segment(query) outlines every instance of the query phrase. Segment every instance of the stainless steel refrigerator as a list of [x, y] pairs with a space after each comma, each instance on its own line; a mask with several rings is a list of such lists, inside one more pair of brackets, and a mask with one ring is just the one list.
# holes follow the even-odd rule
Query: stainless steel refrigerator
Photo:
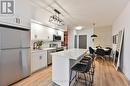
[[0, 86], [6, 86], [13, 83], [30, 75], [30, 31], [24, 29], [22, 30], [18, 28], [10, 27], [6, 27], [0, 26]]

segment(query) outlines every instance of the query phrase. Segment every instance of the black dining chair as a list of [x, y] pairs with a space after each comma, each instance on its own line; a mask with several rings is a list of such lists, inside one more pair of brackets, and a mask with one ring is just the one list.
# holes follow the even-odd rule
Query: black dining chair
[[102, 47], [100, 45], [95, 47], [98, 49], [101, 49]]
[[91, 47], [89, 47], [89, 51], [91, 55], [92, 54], [95, 52], [93, 48]]
[[[111, 56], [110, 58], [112, 49], [110, 48], [106, 48], [109, 50], [105, 51], [105, 55], [108, 56], [110, 62]], [[106, 58], [107, 58], [107, 57], [106, 56]]]
[[97, 49], [95, 53], [97, 56], [98, 57], [103, 58], [101, 59], [105, 60], [105, 50], [103, 49]]

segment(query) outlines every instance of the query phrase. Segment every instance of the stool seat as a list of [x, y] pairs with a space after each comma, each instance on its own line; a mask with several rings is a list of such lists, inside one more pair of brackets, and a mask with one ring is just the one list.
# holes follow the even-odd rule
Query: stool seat
[[[70, 86], [71, 82], [75, 79], [73, 78], [76, 78], [77, 75], [77, 73], [79, 78], [79, 73], [83, 74], [85, 79], [84, 78], [85, 82], [85, 86], [88, 85], [86, 77], [87, 72], [89, 74], [90, 82], [91, 85], [91, 82], [90, 72], [92, 60], [91, 58], [85, 63], [78, 63], [74, 65], [71, 69], [70, 76], [70, 81], [69, 86]], [[76, 74], [71, 80], [72, 72], [72, 71], [75, 71], [76, 73]], [[76, 79], [76, 80], [77, 80], [78, 79]]]
[[89, 57], [85, 56], [83, 59], [82, 58], [80, 62], [85, 63], [89, 61], [90, 59], [91, 61], [91, 57]]
[[84, 71], [85, 73], [87, 69], [87, 65], [85, 64], [77, 63], [76, 65], [71, 68], [71, 70], [83, 73]]

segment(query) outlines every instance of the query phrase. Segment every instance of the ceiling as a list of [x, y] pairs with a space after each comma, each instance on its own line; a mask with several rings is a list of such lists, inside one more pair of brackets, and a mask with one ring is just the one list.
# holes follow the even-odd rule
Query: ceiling
[[92, 25], [92, 23], [96, 23], [96, 26], [105, 26], [112, 25], [113, 22], [121, 12], [128, 2], [130, 0], [38, 0], [36, 1], [41, 3], [38, 5], [41, 5], [47, 10], [53, 13], [53, 10], [51, 10], [55, 8], [58, 9], [63, 15], [63, 17], [67, 25], [72, 26], [87, 26], [85, 27]]

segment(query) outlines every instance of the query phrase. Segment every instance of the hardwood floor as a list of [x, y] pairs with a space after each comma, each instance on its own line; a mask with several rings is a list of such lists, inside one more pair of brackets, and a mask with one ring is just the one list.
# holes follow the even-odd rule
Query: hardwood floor
[[103, 62], [97, 62], [96, 60], [96, 67], [94, 81], [94, 86], [130, 86], [130, 82], [126, 79], [124, 75], [117, 71], [115, 69], [112, 64], [113, 63], [111, 63], [107, 61], [106, 61], [102, 63]]
[[[96, 62], [96, 67], [95, 71], [94, 80], [93, 86], [130, 86], [130, 82], [126, 79], [124, 75], [119, 72], [116, 71], [110, 62], [106, 61], [104, 62], [100, 62], [96, 61], [95, 64]], [[29, 77], [13, 85], [14, 86], [52, 86], [51, 79], [52, 74], [51, 67], [49, 67], [47, 68], [42, 70], [38, 72], [33, 74]], [[83, 83], [79, 83], [75, 86], [84, 86], [84, 84]]]

